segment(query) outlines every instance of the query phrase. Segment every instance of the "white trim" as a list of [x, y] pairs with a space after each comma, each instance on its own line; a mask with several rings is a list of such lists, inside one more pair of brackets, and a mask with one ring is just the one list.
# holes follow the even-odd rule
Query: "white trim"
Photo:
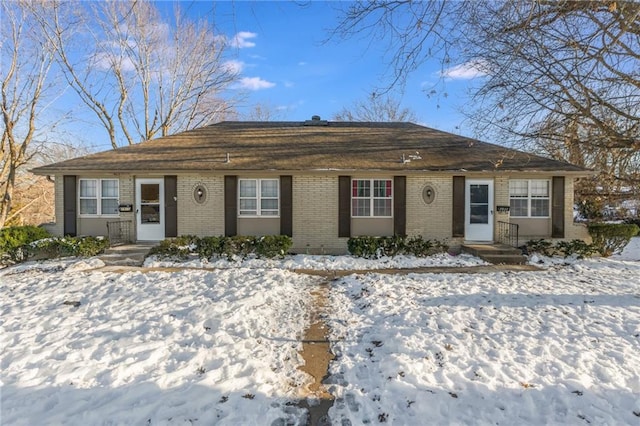
[[[350, 217], [353, 219], [384, 219], [393, 218], [394, 206], [394, 183], [393, 179], [387, 178], [352, 178], [349, 190], [350, 192]], [[379, 216], [374, 214], [375, 210], [375, 200], [390, 200], [391, 204], [391, 215]], [[375, 181], [379, 181], [390, 182], [391, 186], [391, 196], [377, 197], [374, 194]], [[353, 184], [357, 181], [368, 181], [370, 185], [369, 188], [370, 195], [359, 197], [353, 195]], [[369, 215], [354, 215], [354, 200], [369, 200]]]
[[[237, 201], [237, 218], [280, 218], [281, 206], [280, 178], [238, 178]], [[241, 197], [241, 181], [254, 181], [256, 184], [256, 195], [251, 197]], [[276, 187], [277, 193], [276, 197], [263, 197], [262, 192], [262, 181], [272, 181], [276, 182]], [[261, 209], [262, 199], [267, 200], [277, 199], [277, 210], [275, 210], [276, 214], [263, 214], [263, 210], [273, 212], [273, 209]], [[242, 214], [242, 211], [252, 211], [255, 209], [241, 209], [240, 202], [242, 200], [255, 200], [256, 203], [255, 214]]]
[[[489, 242], [493, 242], [494, 238], [494, 181], [491, 179], [465, 179], [465, 241]], [[470, 187], [473, 185], [488, 185], [487, 194], [487, 223], [471, 223], [471, 194]]]
[[[140, 241], [162, 241], [165, 237], [165, 213], [164, 190], [164, 178], [138, 178], [135, 182], [136, 218], [136, 239]], [[141, 223], [142, 219], [142, 215], [141, 184], [147, 184], [158, 185], [159, 194], [158, 206], [159, 204], [159, 218], [158, 222], [150, 223]], [[155, 205], [157, 203], [146, 203]]]
[[[119, 180], [118, 178], [78, 178], [77, 187], [77, 195], [76, 199], [78, 216], [80, 218], [116, 218], [121, 216], [119, 212], [112, 214], [102, 214], [102, 200], [116, 200], [117, 204], [119, 204], [120, 189]], [[117, 197], [102, 197], [102, 181], [115, 181], [117, 188]], [[81, 196], [81, 181], [96, 181], [96, 197]], [[81, 202], [83, 200], [96, 200], [96, 213], [82, 213]]]
[[[527, 200], [527, 215], [523, 216], [517, 216], [513, 215], [513, 209], [510, 209], [510, 218], [519, 219], [551, 219], [551, 213], [552, 187], [550, 179], [509, 179], [509, 204], [511, 205], [512, 199], [517, 200]], [[531, 216], [532, 209], [531, 206], [532, 200], [548, 200], [547, 216]], [[539, 182], [542, 181], [547, 183], [548, 195], [545, 197], [532, 197], [531, 192], [531, 183], [535, 181]], [[527, 193], [526, 197], [522, 196], [511, 196], [511, 182], [517, 182], [515, 181], [526, 182], [527, 184]]]

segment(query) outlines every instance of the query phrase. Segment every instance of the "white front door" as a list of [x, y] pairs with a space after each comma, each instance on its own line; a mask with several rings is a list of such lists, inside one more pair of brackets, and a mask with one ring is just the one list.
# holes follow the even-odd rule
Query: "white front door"
[[493, 198], [493, 180], [486, 180], [467, 179], [465, 191], [466, 195], [465, 208], [465, 240], [469, 241], [488, 242], [493, 242], [494, 213]]
[[164, 196], [164, 179], [157, 179], [146, 178], [142, 179], [136, 179], [136, 211], [137, 233], [137, 240], [142, 241], [159, 241], [164, 239], [165, 235]]

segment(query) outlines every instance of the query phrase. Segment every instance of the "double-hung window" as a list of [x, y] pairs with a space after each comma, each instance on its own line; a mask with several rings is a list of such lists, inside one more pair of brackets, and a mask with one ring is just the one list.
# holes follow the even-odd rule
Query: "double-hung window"
[[539, 180], [510, 180], [509, 184], [510, 196], [510, 217], [525, 217], [548, 218], [550, 214], [550, 181], [545, 179]]
[[117, 216], [119, 213], [118, 209], [119, 201], [119, 183], [118, 179], [79, 179], [79, 211], [80, 215], [89, 216], [98, 216], [102, 215], [109, 216]]
[[279, 214], [279, 179], [239, 179], [239, 216], [272, 216], [277, 217]]
[[389, 179], [352, 179], [352, 217], [392, 217], [392, 181]]

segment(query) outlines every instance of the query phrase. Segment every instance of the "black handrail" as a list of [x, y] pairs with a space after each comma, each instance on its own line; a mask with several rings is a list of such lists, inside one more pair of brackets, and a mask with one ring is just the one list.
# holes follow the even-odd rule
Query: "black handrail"
[[132, 220], [121, 220], [119, 221], [111, 221], [107, 222], [108, 237], [111, 245], [112, 246], [122, 245], [131, 242], [131, 230]]
[[519, 247], [519, 225], [513, 223], [498, 221], [497, 224], [497, 238], [499, 242], [515, 247]]

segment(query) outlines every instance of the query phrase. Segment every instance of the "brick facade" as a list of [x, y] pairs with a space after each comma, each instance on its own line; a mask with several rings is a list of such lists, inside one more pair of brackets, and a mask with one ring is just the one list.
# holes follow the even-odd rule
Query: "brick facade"
[[[328, 254], [346, 253], [347, 247], [347, 238], [338, 238], [338, 175], [305, 173], [293, 175], [292, 186], [293, 216], [293, 251], [297, 253]], [[420, 235], [429, 239], [445, 240], [452, 246], [458, 246], [464, 239], [451, 237], [452, 229], [453, 181], [452, 174], [409, 174], [406, 179], [406, 232], [408, 236]], [[224, 175], [205, 175], [190, 174], [177, 176], [178, 235], [218, 236], [224, 234]], [[573, 193], [574, 179], [568, 176], [565, 180], [565, 239], [589, 239], [585, 225], [573, 224]], [[134, 206], [132, 213], [120, 213], [120, 220], [130, 220], [133, 225], [131, 229], [131, 238], [135, 241], [135, 175], [122, 173], [119, 177], [120, 187], [120, 204], [130, 204]], [[507, 174], [490, 176], [494, 181], [494, 205], [509, 205], [509, 179], [551, 179], [552, 176]], [[63, 231], [63, 176], [58, 174], [55, 181], [56, 197], [55, 201], [56, 223], [49, 228], [54, 234], [61, 235]], [[203, 185], [207, 190], [206, 201], [200, 204], [195, 201], [193, 192], [197, 185]], [[92, 219], [78, 218], [79, 230], [98, 229], [93, 225], [89, 226], [90, 221], [119, 220], [115, 219]], [[428, 186], [434, 190], [433, 200], [429, 203], [423, 198], [423, 190]], [[509, 213], [500, 213], [496, 211], [494, 221], [510, 222]], [[387, 174], [367, 173], [368, 178], [388, 178]], [[77, 178], [104, 178], [108, 176], [82, 175]], [[467, 178], [487, 177], [475, 173]], [[529, 238], [535, 236], [521, 235], [521, 242]], [[353, 177], [366, 176], [359, 173]], [[534, 237], [550, 238], [543, 235]], [[271, 173], [267, 177], [277, 177]]]

